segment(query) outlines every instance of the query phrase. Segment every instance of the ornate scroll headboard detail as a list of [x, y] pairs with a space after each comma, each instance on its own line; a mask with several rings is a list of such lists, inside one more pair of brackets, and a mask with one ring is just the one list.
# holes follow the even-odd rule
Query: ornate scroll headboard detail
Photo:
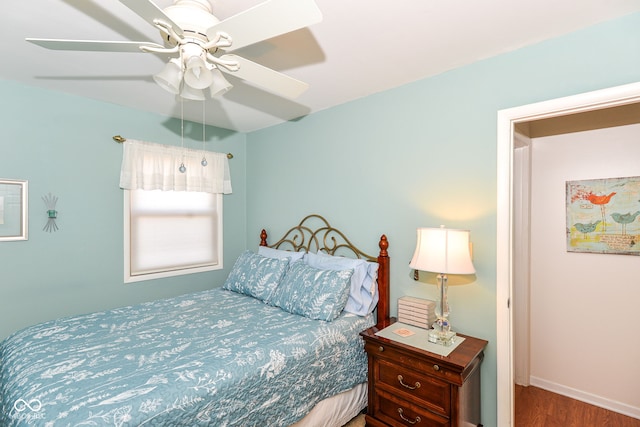
[[260, 246], [266, 246], [278, 249], [295, 251], [314, 252], [321, 251], [330, 255], [354, 257], [379, 263], [378, 278], [378, 285], [379, 299], [377, 311], [378, 321], [378, 327], [389, 325], [389, 269], [388, 242], [385, 234], [380, 237], [379, 245], [380, 251], [377, 257], [367, 254], [351, 243], [344, 233], [330, 225], [326, 219], [316, 214], [307, 215], [298, 225], [288, 230], [280, 240], [270, 246], [267, 242], [267, 232], [263, 229], [260, 235]]

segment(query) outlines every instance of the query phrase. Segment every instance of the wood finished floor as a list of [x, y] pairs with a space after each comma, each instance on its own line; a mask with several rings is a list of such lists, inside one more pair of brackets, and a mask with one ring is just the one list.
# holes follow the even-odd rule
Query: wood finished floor
[[557, 394], [531, 386], [525, 387], [516, 385], [515, 392], [515, 427], [640, 427], [640, 420], [620, 414]]
[[353, 419], [343, 427], [365, 427], [365, 416], [366, 415], [362, 414]]

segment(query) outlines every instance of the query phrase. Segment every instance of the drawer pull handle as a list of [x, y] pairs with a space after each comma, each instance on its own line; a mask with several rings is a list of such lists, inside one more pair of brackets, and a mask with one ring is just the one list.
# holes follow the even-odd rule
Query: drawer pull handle
[[421, 420], [422, 419], [418, 416], [414, 417], [416, 418], [412, 420], [404, 416], [402, 408], [398, 408], [398, 412], [401, 419], [408, 423], [413, 425], [414, 424], [419, 423]]
[[420, 382], [418, 382], [416, 381], [414, 386], [404, 383], [404, 379], [402, 375], [398, 375], [398, 377], [397, 377], [400, 384], [404, 387], [411, 390], [414, 390], [420, 387], [421, 386]]
[[435, 364], [434, 363], [433, 368], [435, 371], [439, 371], [440, 369], [439, 365]]
[[382, 352], [384, 351], [384, 347], [383, 346], [379, 346], [379, 351]]

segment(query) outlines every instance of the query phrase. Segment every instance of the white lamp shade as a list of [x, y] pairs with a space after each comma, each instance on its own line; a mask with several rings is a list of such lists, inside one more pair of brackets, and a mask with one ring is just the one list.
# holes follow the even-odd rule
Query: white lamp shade
[[226, 79], [222, 73], [217, 68], [213, 68], [211, 71], [213, 78], [213, 82], [209, 88], [211, 97], [223, 95], [226, 92], [233, 87]]
[[440, 228], [417, 228], [417, 243], [414, 255], [410, 263], [410, 267], [416, 270], [432, 272], [444, 274], [471, 274], [475, 273], [475, 269], [472, 263], [469, 248], [469, 230], [463, 230], [447, 229], [442, 227]]
[[211, 72], [207, 67], [207, 65], [203, 59], [199, 56], [191, 56], [186, 62], [186, 70], [184, 76], [184, 82], [193, 88], [198, 89], [204, 89], [210, 86], [213, 82], [213, 76]]
[[203, 90], [199, 89], [195, 89], [186, 84], [184, 84], [180, 93], [180, 97], [191, 100], [200, 101], [205, 100], [205, 96]]
[[180, 91], [180, 87], [183, 77], [182, 68], [178, 59], [174, 58], [168, 62], [161, 72], [153, 76], [156, 83], [164, 89], [174, 94], [178, 94]]

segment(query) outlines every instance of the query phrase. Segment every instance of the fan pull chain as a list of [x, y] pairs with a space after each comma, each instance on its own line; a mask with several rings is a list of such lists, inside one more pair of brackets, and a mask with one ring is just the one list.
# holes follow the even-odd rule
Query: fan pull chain
[[180, 101], [181, 109], [181, 139], [182, 157], [182, 161], [179, 170], [182, 174], [186, 172], [186, 168], [184, 164], [184, 122], [183, 99], [181, 96], [181, 103]]
[[203, 114], [202, 125], [203, 145], [202, 144], [203, 157], [201, 161], [201, 166], [206, 167], [208, 163], [206, 159], [205, 152], [205, 134], [206, 130], [205, 119], [205, 102], [203, 99], [202, 104], [202, 108]]

